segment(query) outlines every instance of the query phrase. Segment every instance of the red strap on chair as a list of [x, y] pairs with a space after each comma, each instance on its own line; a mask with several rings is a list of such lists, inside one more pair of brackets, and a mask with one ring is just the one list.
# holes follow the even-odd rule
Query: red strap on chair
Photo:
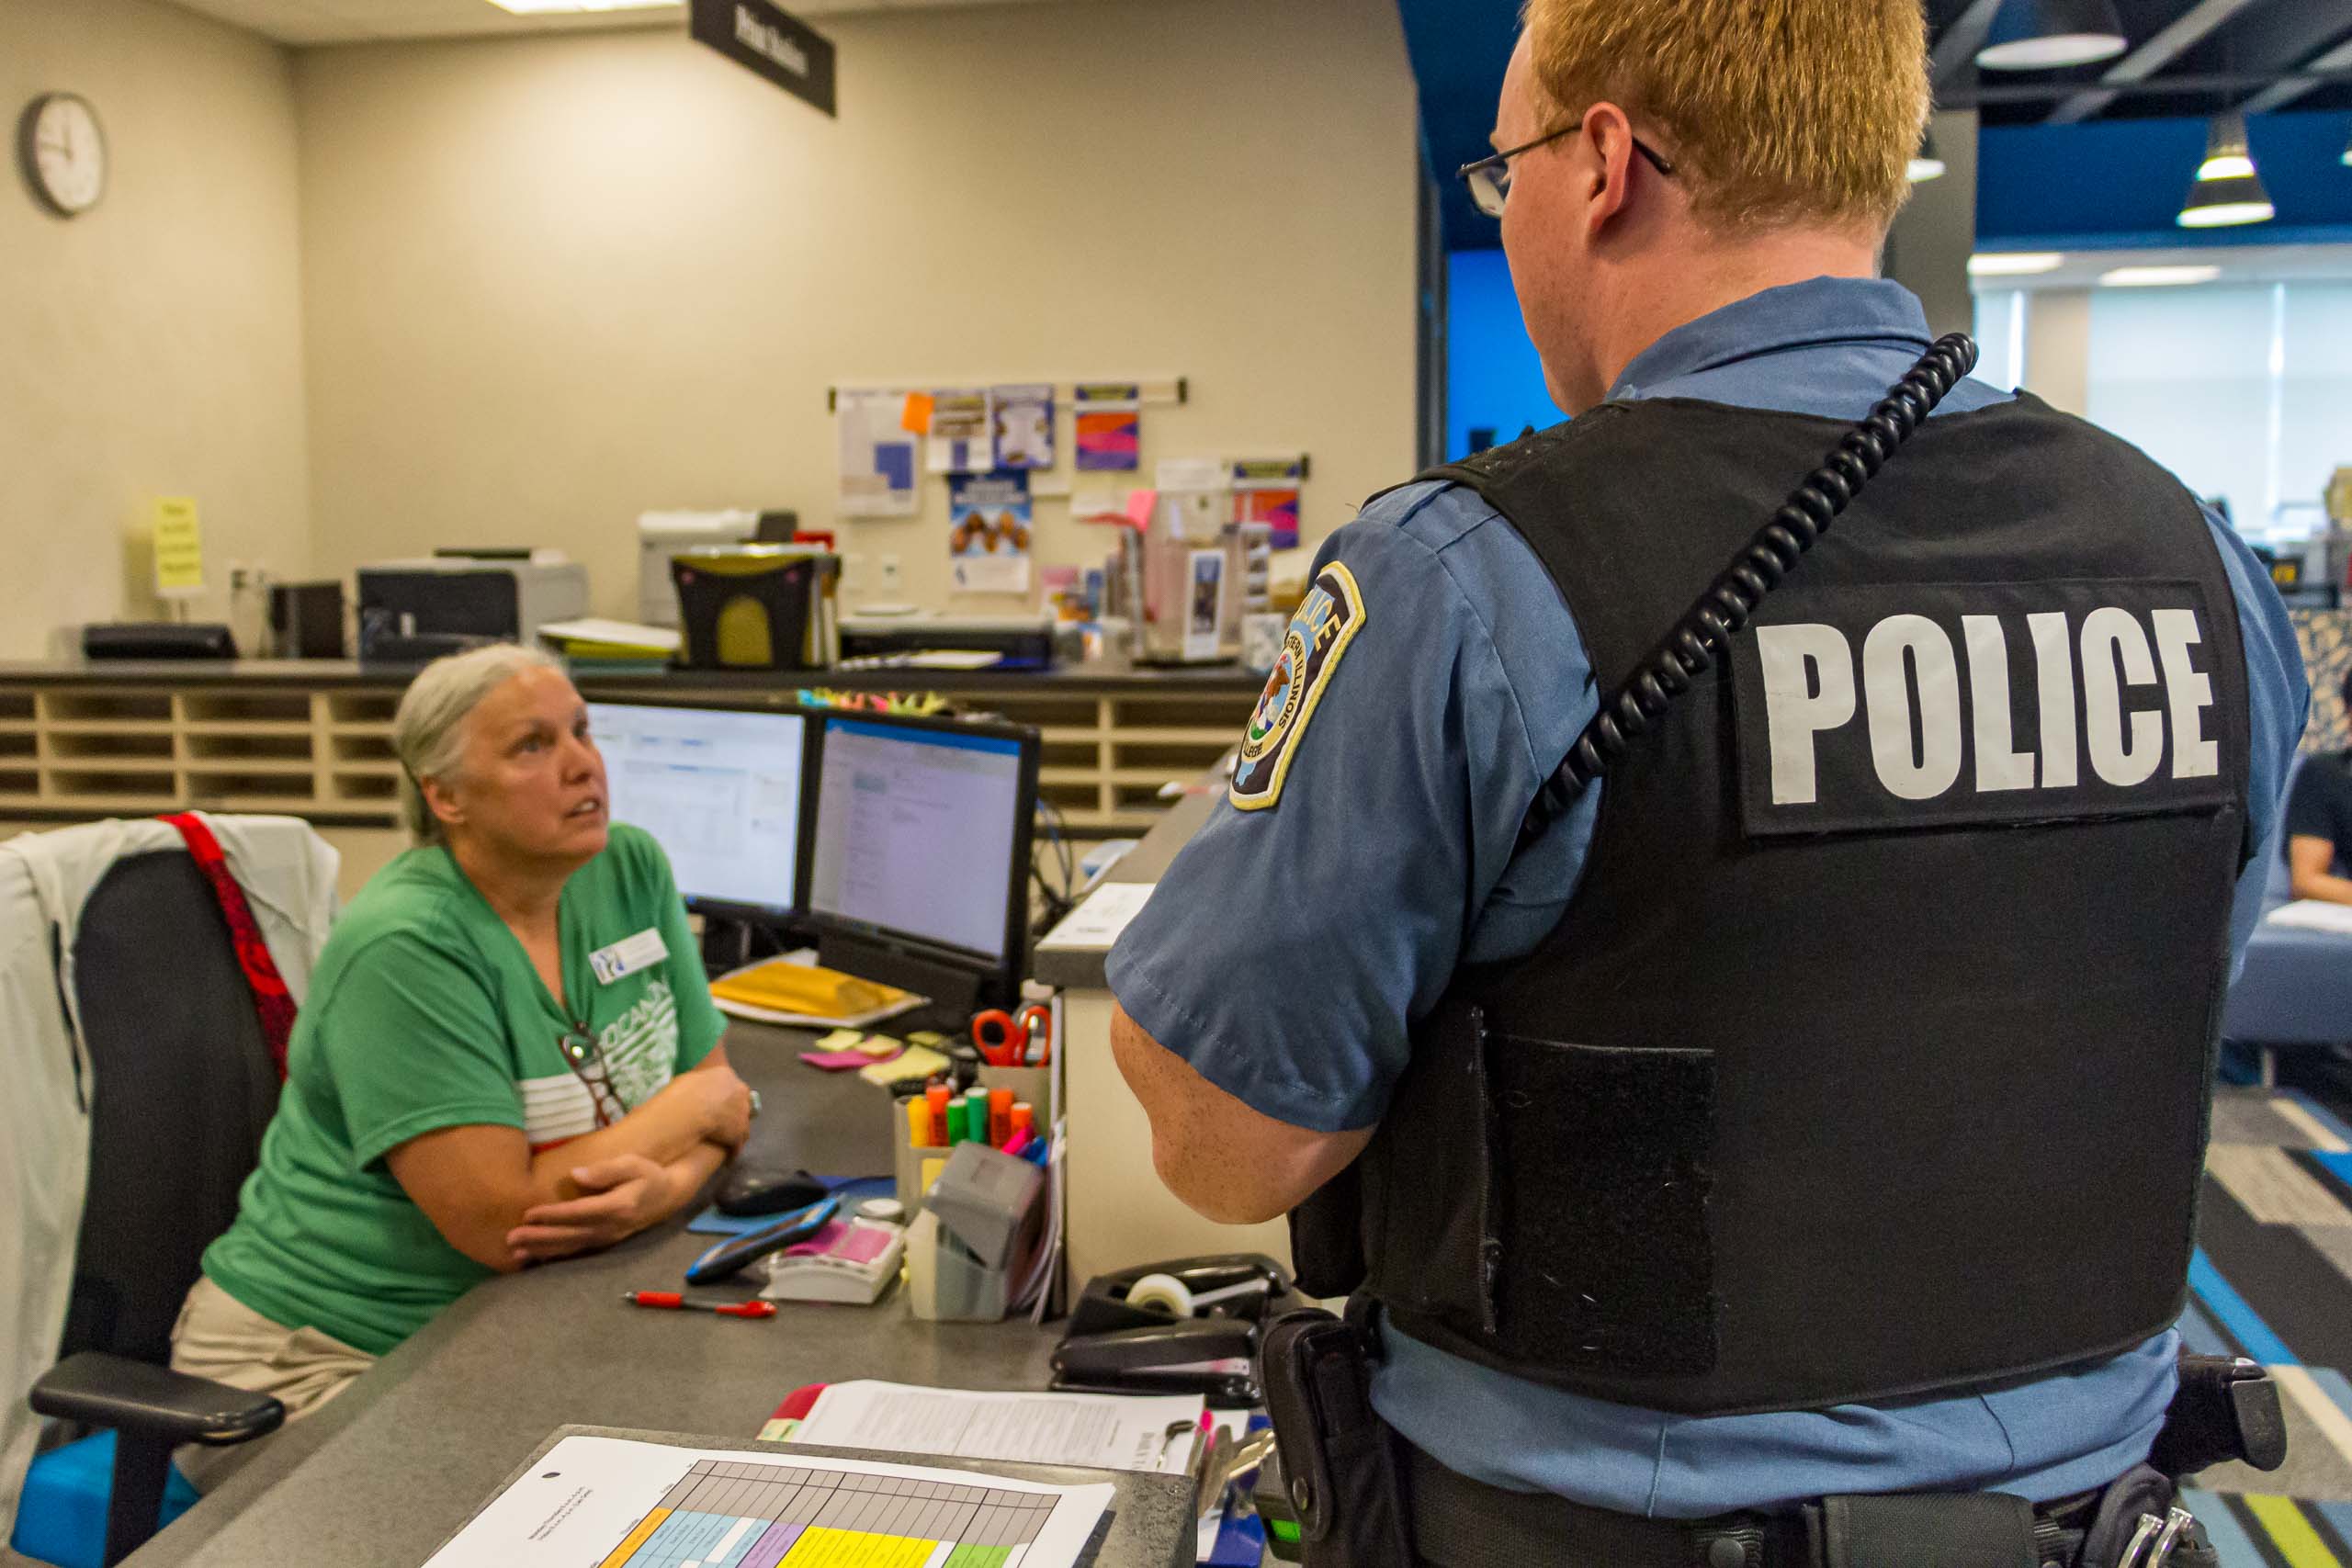
[[263, 1034], [281, 1081], [286, 1077], [288, 1043], [297, 1010], [296, 1004], [272, 958], [243, 890], [231, 872], [224, 852], [209, 829], [192, 812], [160, 817], [180, 833], [194, 862], [210, 885], [232, 937], [236, 955], [254, 998]]

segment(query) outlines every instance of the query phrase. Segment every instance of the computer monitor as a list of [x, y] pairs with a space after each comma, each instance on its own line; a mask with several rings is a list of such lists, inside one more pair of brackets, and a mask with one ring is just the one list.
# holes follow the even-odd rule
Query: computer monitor
[[776, 920], [797, 914], [809, 719], [799, 711], [769, 708], [589, 702], [591, 732], [605, 760], [612, 819], [646, 829], [664, 850], [680, 893], [697, 912]]
[[944, 1009], [1014, 1000], [1026, 964], [1031, 829], [1035, 806], [1039, 737], [1033, 728], [850, 714], [823, 718], [808, 861], [806, 908], [821, 931], [824, 960], [831, 966], [924, 993]]

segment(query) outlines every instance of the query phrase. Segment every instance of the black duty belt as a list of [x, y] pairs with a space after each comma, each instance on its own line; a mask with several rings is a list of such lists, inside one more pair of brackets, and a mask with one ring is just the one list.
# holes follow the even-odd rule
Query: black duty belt
[[[1442, 1568], [1815, 1568], [1824, 1561], [1818, 1540], [1819, 1520], [1802, 1512], [1783, 1514], [1739, 1513], [1692, 1521], [1646, 1518], [1588, 1506], [1551, 1494], [1526, 1494], [1497, 1488], [1461, 1475], [1399, 1438], [1410, 1502], [1411, 1529], [1417, 1556]], [[2041, 1568], [2072, 1568], [2077, 1562], [2101, 1494], [2092, 1491], [2033, 1508], [2033, 1541]], [[1984, 1493], [1970, 1500], [1988, 1509], [2016, 1508], [2015, 1501]]]

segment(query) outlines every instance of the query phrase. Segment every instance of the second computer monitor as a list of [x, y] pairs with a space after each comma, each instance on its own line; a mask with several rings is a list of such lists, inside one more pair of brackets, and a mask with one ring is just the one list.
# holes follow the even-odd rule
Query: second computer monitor
[[901, 948], [910, 960], [944, 963], [978, 975], [987, 996], [1001, 1000], [1017, 985], [1025, 954], [1030, 825], [1035, 801], [1037, 737], [1033, 729], [899, 718], [829, 716], [825, 720], [808, 859], [808, 908], [817, 919]]
[[605, 761], [612, 820], [643, 828], [658, 841], [668, 858], [680, 893], [698, 909], [784, 918], [796, 910], [808, 719], [797, 712], [590, 702], [590, 729]]

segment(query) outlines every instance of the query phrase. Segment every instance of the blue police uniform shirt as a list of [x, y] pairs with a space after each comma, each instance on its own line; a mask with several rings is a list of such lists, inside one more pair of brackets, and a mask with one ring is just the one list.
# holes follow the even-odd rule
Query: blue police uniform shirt
[[[1559, 592], [1520, 535], [1471, 491], [1421, 482], [1382, 496], [1327, 542], [1316, 563], [1344, 562], [1362, 591], [1363, 617], [1293, 748], [1277, 807], [1243, 813], [1222, 802], [1110, 955], [1108, 982], [1131, 1018], [1202, 1075], [1265, 1115], [1316, 1131], [1374, 1124], [1409, 1055], [1408, 1026], [1430, 1010], [1458, 964], [1525, 955], [1558, 923], [1576, 887], [1593, 836], [1598, 787], [1521, 856], [1512, 852], [1523, 809], [1599, 704], [1588, 652]], [[2145, 1458], [2175, 1388], [2176, 1333], [2110, 1360], [1979, 1393], [1809, 1412], [1696, 1417], [1616, 1405], [1538, 1384], [1452, 1356], [1391, 1329], [1374, 1384], [1374, 1405], [1404, 1435], [1453, 1470], [1506, 1489], [1549, 1492], [1631, 1515], [1689, 1518], [1850, 1491], [2000, 1490], [2043, 1501], [2103, 1483]], [[1931, 344], [1917, 301], [1893, 281], [1822, 278], [1755, 295], [1668, 333], [1627, 367], [1611, 400], [1672, 396], [1858, 420]], [[2250, 814], [2258, 840], [2275, 845], [2279, 792], [2305, 717], [2309, 695], [2294, 634], [2267, 576], [2235, 533], [2208, 513], [2239, 607], [2251, 694]], [[2232, 936], [2239, 952], [2258, 918], [2267, 857], [2240, 881]], [[1970, 379], [1945, 399], [1939, 414], [1983, 408], [2008, 395]]]

